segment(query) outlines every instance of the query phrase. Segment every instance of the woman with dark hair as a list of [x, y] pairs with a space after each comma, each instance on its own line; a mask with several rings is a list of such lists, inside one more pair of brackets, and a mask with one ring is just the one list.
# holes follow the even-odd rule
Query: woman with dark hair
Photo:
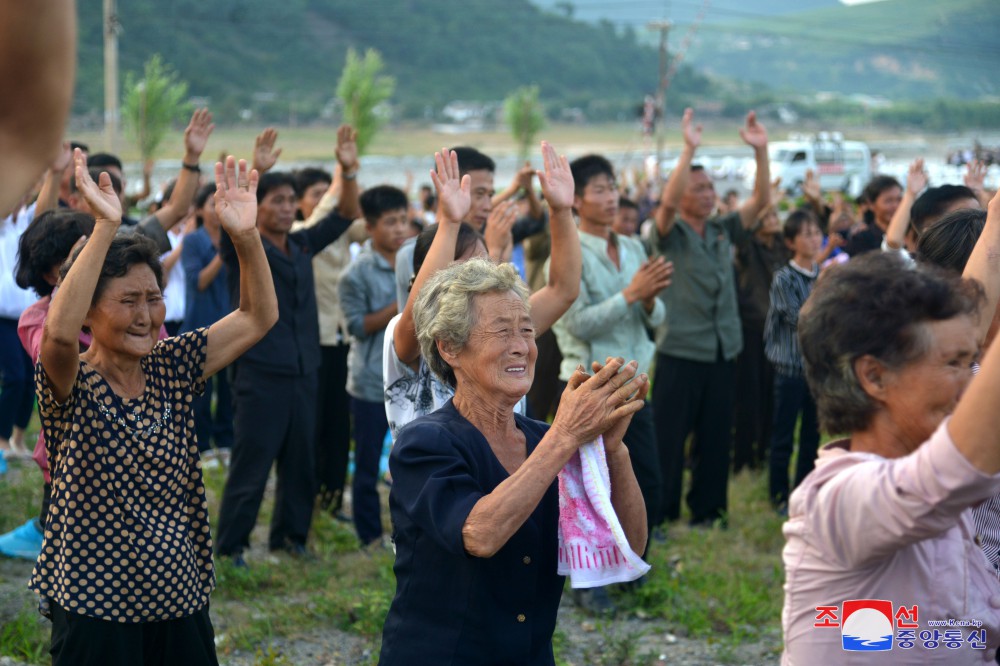
[[854, 257], [866, 252], [880, 249], [886, 232], [895, 213], [903, 197], [903, 186], [893, 177], [886, 175], [877, 175], [871, 179], [862, 192], [860, 199], [867, 207], [864, 220], [866, 227], [853, 233], [848, 240], [845, 250], [849, 256]]
[[[816, 286], [798, 321], [808, 383], [816, 398], [822, 429], [849, 436], [822, 448], [814, 470], [791, 496], [783, 555], [786, 577], [783, 617], [785, 665], [861, 663], [852, 656], [852, 650], [894, 650], [893, 664], [948, 664], [993, 662], [1000, 639], [1000, 583], [980, 547], [971, 509], [1000, 490], [1000, 347], [988, 351], [979, 374], [972, 382], [972, 365], [978, 357], [982, 328], [995, 304], [1000, 268], [992, 258], [992, 239], [977, 244], [969, 265], [982, 268], [983, 284], [928, 266], [909, 267], [897, 253], [875, 253], [831, 269]], [[948, 632], [934, 629], [931, 622], [950, 618], [982, 622], [981, 627], [950, 627]], [[990, 203], [988, 226], [1000, 226], [1000, 196]], [[932, 649], [949, 635], [962, 649]], [[840, 626], [840, 633], [822, 627]]]
[[[207, 600], [215, 582], [207, 504], [193, 423], [192, 397], [204, 390], [204, 380], [226, 366], [261, 338], [277, 319], [277, 303], [255, 220], [257, 175], [241, 160], [238, 174], [233, 156], [216, 165], [216, 210], [234, 245], [244, 271], [241, 308], [210, 327], [157, 341], [165, 313], [162, 292], [163, 276], [155, 244], [139, 235], [116, 237], [123, 213], [106, 173], [95, 183], [87, 172], [86, 159], [78, 149], [75, 156], [77, 182], [96, 218], [93, 233], [63, 268], [61, 287], [52, 300], [35, 371], [41, 427], [46, 437], [53, 489], [42, 549], [29, 583], [53, 622], [51, 651], [54, 666], [164, 663], [217, 664]], [[93, 337], [89, 348], [80, 354], [79, 334], [85, 326]]]

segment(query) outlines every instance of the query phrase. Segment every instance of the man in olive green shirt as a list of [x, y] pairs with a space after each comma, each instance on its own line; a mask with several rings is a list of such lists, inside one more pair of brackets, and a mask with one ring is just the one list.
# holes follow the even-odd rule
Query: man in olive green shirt
[[727, 521], [727, 488], [732, 438], [733, 389], [736, 358], [743, 346], [735, 289], [732, 246], [746, 236], [760, 211], [769, 204], [770, 190], [766, 132], [751, 110], [739, 135], [753, 149], [757, 168], [754, 191], [737, 212], [713, 218], [717, 197], [709, 174], [691, 162], [701, 139], [701, 126], [692, 125], [693, 111], [687, 108], [682, 120], [684, 145], [655, 214], [656, 223], [650, 241], [652, 253], [675, 263], [673, 286], [659, 295], [667, 307], [667, 321], [658, 338], [653, 401], [664, 490], [660, 513], [666, 521], [679, 519], [687, 437], [694, 431], [691, 488], [687, 496], [693, 526]]

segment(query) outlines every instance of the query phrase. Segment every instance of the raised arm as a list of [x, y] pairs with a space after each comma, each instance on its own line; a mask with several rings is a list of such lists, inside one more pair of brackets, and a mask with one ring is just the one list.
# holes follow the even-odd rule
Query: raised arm
[[184, 133], [184, 145], [185, 151], [180, 172], [170, 199], [154, 214], [164, 230], [169, 230], [187, 216], [200, 183], [200, 172], [199, 161], [214, 127], [211, 113], [205, 108], [194, 110], [191, 120]]
[[985, 163], [978, 160], [974, 160], [968, 163], [966, 173], [964, 177], [964, 184], [972, 190], [981, 204], [984, 208], [988, 207], [990, 201], [995, 193], [984, 189], [985, 179], [988, 168]]
[[410, 293], [393, 333], [393, 343], [396, 354], [401, 362], [413, 367], [418, 363], [420, 352], [413, 317], [413, 305], [420, 290], [426, 282], [435, 272], [453, 263], [460, 227], [471, 206], [471, 181], [468, 175], [460, 177], [457, 153], [443, 149], [435, 154], [436, 171], [431, 171], [432, 181], [437, 191], [438, 203], [437, 219], [438, 223], [437, 232], [411, 288]]
[[357, 133], [354, 128], [349, 125], [341, 125], [337, 131], [337, 140], [336, 155], [341, 178], [340, 189], [340, 196], [337, 209], [342, 217], [353, 220], [361, 216], [357, 178], [359, 163], [357, 143]]
[[239, 263], [240, 295], [239, 308], [210, 326], [207, 333], [207, 346], [204, 378], [210, 377], [231, 363], [261, 339], [278, 320], [278, 306], [272, 277], [256, 224], [258, 173], [254, 171], [247, 173], [246, 162], [240, 159], [238, 173], [235, 158], [229, 155], [224, 166], [221, 162], [215, 164], [216, 191], [215, 196], [216, 212], [225, 231], [230, 238]]
[[742, 226], [748, 229], [752, 228], [758, 216], [770, 204], [770, 183], [769, 160], [767, 147], [768, 139], [766, 129], [758, 122], [754, 110], [747, 114], [745, 126], [740, 129], [740, 135], [743, 141], [753, 149], [756, 166], [756, 172], [754, 190], [739, 210]]
[[[560, 408], [550, 429], [520, 468], [488, 494], [479, 499], [470, 512], [462, 528], [462, 535], [466, 552], [477, 557], [491, 557], [502, 548], [533, 512], [560, 471], [579, 447], [596, 439], [642, 408], [645, 392], [635, 390], [646, 385], [647, 379], [640, 376], [638, 383], [628, 383], [636, 375], [637, 365], [634, 361], [625, 366], [623, 359], [614, 359], [592, 377], [580, 368], [570, 379], [560, 401]], [[644, 547], [646, 538], [635, 533], [636, 511], [630, 511], [622, 522], [631, 545]], [[617, 471], [620, 465], [618, 453], [613, 453], [615, 460], [609, 455], [609, 468]], [[641, 533], [645, 534], [645, 516], [643, 511]], [[614, 490], [612, 500], [617, 512], [619, 504], [614, 501]], [[643, 506], [640, 495], [638, 506]]]
[[999, 191], [988, 205], [986, 222], [980, 236], [975, 245], [963, 272], [963, 277], [977, 280], [984, 287], [986, 297], [980, 309], [978, 327], [980, 343], [984, 343], [1000, 299], [1000, 193]]
[[73, 160], [73, 154], [68, 142], [63, 142], [62, 151], [56, 161], [51, 165], [47, 171], [37, 198], [34, 217], [39, 217], [42, 213], [55, 209], [58, 205], [58, 199], [60, 184], [63, 173]]
[[69, 397], [79, 369], [79, 334], [90, 308], [106, 255], [121, 223], [121, 203], [111, 184], [110, 176], [102, 171], [97, 184], [89, 175], [85, 155], [78, 149], [74, 152], [75, 174], [78, 188], [89, 205], [95, 217], [94, 230], [77, 257], [51, 302], [42, 338], [40, 358], [50, 389], [58, 402], [63, 402]]
[[927, 185], [928, 180], [924, 168], [924, 162], [922, 158], [918, 158], [911, 163], [907, 177], [905, 190], [900, 203], [891, 219], [886, 232], [885, 243], [889, 249], [896, 250], [904, 248], [905, 239], [909, 226], [911, 209], [916, 198]]
[[693, 112], [692, 108], [687, 108], [682, 117], [682, 132], [684, 144], [674, 169], [671, 173], [662, 193], [660, 203], [654, 213], [654, 217], [659, 235], [664, 238], [670, 233], [675, 223], [677, 213], [681, 199], [686, 189], [689, 177], [692, 160], [701, 140], [702, 126], [693, 124]]
[[548, 283], [530, 297], [532, 319], [538, 335], [549, 329], [572, 305], [579, 294], [581, 281], [582, 257], [579, 237], [572, 214], [572, 205], [574, 197], [574, 180], [566, 156], [559, 156], [550, 144], [543, 141], [541, 145], [543, 157], [544, 170], [536, 172], [550, 210], [550, 227], [552, 246]]
[[73, 94], [76, 56], [77, 26], [77, 13], [75, 0], [42, 0], [38, 2], [0, 2], [0, 99], [4, 100], [0, 114], [0, 192], [0, 217], [5, 216], [17, 201], [36, 183], [39, 176], [57, 158]]
[[255, 139], [255, 143], [253, 153], [252, 170], [256, 170], [259, 174], [267, 173], [276, 163], [282, 151], [280, 148], [275, 149], [275, 144], [278, 137], [278, 132], [272, 127], [266, 127]]

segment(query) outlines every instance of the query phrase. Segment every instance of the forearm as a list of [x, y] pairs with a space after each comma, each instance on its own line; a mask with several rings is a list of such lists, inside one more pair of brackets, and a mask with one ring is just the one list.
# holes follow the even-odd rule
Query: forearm
[[542, 204], [534, 190], [529, 187], [526, 191], [526, 200], [528, 204], [528, 216], [536, 220], [541, 219], [544, 214]]
[[986, 296], [979, 311], [978, 338], [981, 343], [984, 341], [1000, 299], [1000, 195], [991, 202], [983, 230], [975, 245], [963, 272], [963, 277], [977, 280], [984, 288]]
[[221, 270], [223, 262], [220, 254], [216, 254], [210, 262], [202, 269], [198, 272], [197, 287], [198, 291], [205, 291], [214, 281]]
[[183, 238], [180, 243], [170, 251], [168, 255], [162, 260], [162, 264], [164, 279], [171, 272], [180, 259], [183, 246]]
[[612, 504], [631, 548], [635, 552], [640, 555], [644, 552], [648, 536], [646, 507], [632, 467], [628, 448], [623, 444], [612, 450], [606, 450], [610, 479]]
[[43, 213], [55, 209], [58, 205], [58, 198], [61, 174], [50, 168], [47, 172], [37, 198], [34, 217], [37, 218]]
[[454, 258], [460, 224], [445, 219], [445, 214], [439, 210], [438, 217], [442, 220], [430, 248], [420, 269], [415, 278], [399, 321], [394, 330], [393, 342], [398, 357], [402, 363], [409, 365], [415, 362], [420, 356], [419, 344], [417, 340], [413, 315], [413, 304], [426, 281], [435, 273], [451, 264]]
[[579, 295], [581, 282], [582, 264], [582, 251], [571, 209], [552, 210], [550, 219], [551, 251], [547, 284], [543, 289], [546, 293], [543, 298], [537, 299], [543, 307], [533, 308], [533, 318], [539, 333], [547, 330], [570, 308]]
[[397, 313], [397, 305], [394, 300], [392, 303], [378, 311], [367, 314], [363, 317], [363, 330], [366, 335], [370, 335], [386, 328], [387, 324]]
[[756, 168], [756, 173], [754, 187], [752, 194], [740, 208], [740, 216], [743, 227], [748, 229], [752, 227], [759, 215], [769, 205], [771, 187], [767, 146], [754, 148]]
[[659, 234], [664, 237], [669, 234], [675, 222], [676, 212], [689, 180], [691, 164], [695, 153], [695, 147], [684, 145], [674, 169], [671, 173], [654, 216]]
[[470, 555], [486, 558], [491, 557], [499, 551], [533, 513], [559, 473], [569, 460], [578, 445], [551, 428], [533, 452], [517, 471], [496, 487], [493, 492], [483, 497], [473, 506], [462, 528], [462, 535], [465, 548]]
[[897, 250], [903, 247], [907, 229], [909, 225], [911, 209], [915, 199], [914, 194], [907, 190], [903, 195], [900, 203], [891, 219], [888, 227], [886, 231], [885, 240], [889, 248]]
[[630, 306], [624, 296], [624, 292], [620, 292], [598, 303], [581, 307], [574, 307], [565, 315], [563, 320], [570, 334], [583, 340], [589, 340], [617, 325], [626, 317]]
[[348, 173], [341, 164], [341, 169], [344, 173], [341, 176], [340, 197], [337, 208], [340, 215], [350, 220], [353, 220], [361, 216], [361, 211], [359, 201], [359, 190], [356, 177], [357, 171], [357, 166], [354, 167], [352, 173]]
[[[187, 215], [199, 185], [199, 173], [182, 167], [178, 175], [174, 189], [168, 202], [160, 209], [155, 214], [163, 229], [168, 231]], [[184, 160], [184, 164], [197, 164], [199, 158], [186, 152]], [[194, 159], [190, 163], [188, 159]]]
[[256, 330], [265, 332], [271, 328], [278, 318], [278, 305], [272, 277], [265, 253], [258, 233], [256, 229], [231, 239], [239, 263], [240, 275], [240, 298], [238, 311], [247, 317]]

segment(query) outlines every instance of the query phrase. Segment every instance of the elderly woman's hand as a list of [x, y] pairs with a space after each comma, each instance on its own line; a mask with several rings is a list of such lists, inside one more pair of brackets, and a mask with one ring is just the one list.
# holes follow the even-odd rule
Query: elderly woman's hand
[[105, 170], [101, 172], [97, 183], [91, 178], [87, 164], [87, 157], [78, 147], [74, 152], [75, 174], [77, 186], [90, 208], [92, 213], [96, 220], [105, 220], [117, 225], [121, 224], [122, 214], [121, 202], [113, 187], [110, 177]]
[[632, 415], [643, 407], [648, 383], [647, 374], [636, 376], [638, 364], [634, 360], [625, 365], [624, 358], [611, 359], [592, 376], [587, 374], [581, 366], [570, 378], [551, 428], [565, 434], [579, 445], [594, 441], [600, 435], [610, 436], [612, 440], [611, 446], [620, 445], [622, 437]]
[[[629, 412], [614, 422], [608, 430], [603, 433], [603, 439], [606, 452], [609, 455], [623, 446], [623, 439], [635, 412]], [[628, 385], [635, 389], [633, 399], [638, 401], [641, 405], [649, 391], [649, 383], [647, 374], [641, 374]], [[592, 365], [592, 371], [597, 375], [606, 365], [595, 361]], [[612, 359], [610, 357], [606, 359], [606, 363], [610, 363]]]

